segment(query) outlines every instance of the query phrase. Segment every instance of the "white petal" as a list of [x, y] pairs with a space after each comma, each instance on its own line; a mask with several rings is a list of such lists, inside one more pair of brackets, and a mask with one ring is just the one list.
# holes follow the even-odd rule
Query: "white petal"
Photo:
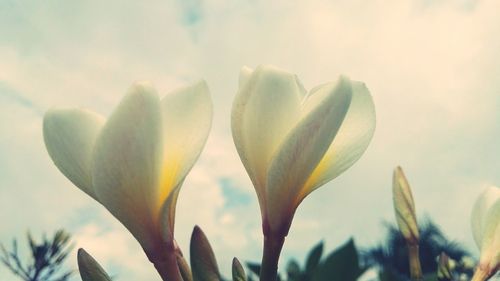
[[160, 219], [162, 235], [164, 241], [174, 241], [174, 232], [175, 220], [176, 206], [177, 200], [182, 183], [182, 181], [179, 185], [172, 190], [162, 206], [160, 215]]
[[[179, 89], [167, 95], [162, 99], [161, 104], [163, 127], [163, 149], [164, 153], [162, 171], [161, 187], [159, 191], [158, 197], [159, 208], [164, 208], [162, 206], [166, 201], [175, 187], [180, 187], [181, 183], [191, 169], [198, 158], [206, 142], [211, 126], [213, 111], [209, 90], [205, 82], [201, 81], [190, 86]], [[173, 226], [173, 215], [172, 220], [167, 224]], [[168, 208], [175, 208], [175, 200], [173, 205]]]
[[276, 153], [269, 168], [266, 188], [268, 199], [268, 215], [271, 226], [283, 220], [285, 216], [289, 216], [301, 199], [298, 196], [302, 187], [324, 155], [341, 126], [351, 101], [351, 85], [349, 79], [342, 78], [336, 83], [332, 83], [325, 87], [322, 92], [308, 98], [304, 105], [304, 116], [285, 139]]
[[493, 268], [499, 265], [498, 264], [500, 256], [500, 197], [497, 197], [497, 200], [489, 207], [484, 219], [484, 225], [482, 238], [481, 253], [481, 262], [489, 261]]
[[[255, 70], [247, 66], [243, 66], [240, 71], [239, 78], [239, 89], [243, 88], [250, 78], [250, 77], [254, 71]], [[299, 79], [297, 75], [293, 75], [298, 88], [303, 98], [304, 97], [305, 97], [307, 93], [307, 91]], [[273, 67], [271, 66], [266, 66], [269, 67]]]
[[239, 89], [241, 89], [248, 81], [250, 77], [254, 70], [252, 68], [245, 66], [244, 65], [240, 71], [239, 80]]
[[491, 246], [491, 250], [492, 248], [494, 252], [492, 252], [492, 259], [491, 259], [489, 268], [497, 268], [497, 270], [500, 266], [500, 250], [499, 252], [500, 246], [500, 224], [497, 224], [495, 232], [495, 239], [492, 243]]
[[479, 249], [481, 249], [482, 245], [483, 236], [484, 230], [486, 223], [486, 215], [491, 206], [500, 199], [500, 188], [492, 186], [482, 192], [480, 196], [477, 199], [473, 207], [471, 217], [471, 226], [474, 239]]
[[95, 141], [104, 123], [104, 119], [95, 113], [89, 111], [77, 109], [70, 109], [68, 110], [51, 110], [46, 113], [44, 117], [43, 128], [44, 140], [48, 152], [55, 164], [64, 175], [83, 191], [92, 197], [97, 200], [92, 186], [91, 165], [92, 153]]
[[155, 247], [154, 243], [160, 241], [159, 221], [155, 216], [158, 212], [155, 207], [158, 192], [162, 155], [163, 151], [161, 113], [159, 99], [154, 89], [146, 84], [136, 84], [131, 89], [112, 114], [102, 130], [95, 144], [93, 169], [93, 181], [96, 194], [103, 205], [117, 218], [125, 225], [141, 244], [146, 252]]
[[282, 140], [299, 118], [302, 93], [294, 75], [270, 66], [259, 66], [239, 90], [234, 102], [232, 112], [232, 133], [235, 144], [241, 159], [256, 189], [262, 208], [264, 203], [263, 198], [263, 190], [266, 180], [267, 170], [271, 157]]
[[375, 130], [376, 120], [374, 103], [370, 94], [364, 83], [352, 81], [352, 100], [346, 116], [332, 144], [304, 187], [303, 193], [303, 197], [319, 187], [335, 178], [354, 164], [361, 156], [367, 148], [373, 136]]
[[163, 178], [162, 183], [162, 189], [169, 189], [163, 190], [160, 196], [162, 203], [168, 195], [168, 191], [179, 184], [191, 169], [198, 158], [206, 142], [210, 130], [212, 119], [212, 103], [207, 85], [203, 81], [173, 92], [167, 95], [162, 99], [161, 104], [163, 124], [164, 155], [162, 173]]
[[294, 75], [295, 80], [298, 88], [300, 92], [301, 96], [303, 100], [307, 97], [307, 91], [304, 86], [300, 80], [297, 75]]

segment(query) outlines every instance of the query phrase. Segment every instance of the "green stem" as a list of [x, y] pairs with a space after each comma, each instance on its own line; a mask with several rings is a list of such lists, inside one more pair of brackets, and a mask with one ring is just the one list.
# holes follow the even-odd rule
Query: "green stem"
[[409, 257], [409, 261], [411, 280], [416, 281], [418, 281], [423, 280], [421, 267], [419, 255], [419, 248], [418, 244], [408, 244]]
[[264, 238], [263, 255], [260, 274], [260, 281], [276, 281], [277, 279], [278, 263], [281, 251], [285, 240], [285, 236], [279, 235], [265, 235]]

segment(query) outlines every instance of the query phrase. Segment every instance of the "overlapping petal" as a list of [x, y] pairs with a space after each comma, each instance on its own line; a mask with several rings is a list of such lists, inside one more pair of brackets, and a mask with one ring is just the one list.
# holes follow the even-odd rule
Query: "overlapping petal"
[[487, 214], [491, 207], [499, 200], [500, 196], [500, 188], [494, 186], [490, 186], [490, 187], [483, 191], [476, 201], [473, 207], [471, 217], [471, 224], [473, 236], [477, 246], [480, 248], [482, 247], [483, 235], [487, 220]]
[[164, 202], [166, 197], [170, 192], [174, 188], [184, 179], [186, 175], [191, 169], [198, 158], [206, 142], [211, 125], [212, 119], [212, 105], [207, 84], [202, 81], [187, 87], [179, 89], [165, 96], [161, 101], [163, 129], [164, 164], [162, 168], [162, 174], [161, 189], [158, 198], [160, 202]]
[[267, 202], [272, 208], [272, 212], [267, 212], [271, 224], [276, 225], [295, 208], [302, 188], [308, 179], [311, 173], [324, 156], [342, 123], [349, 107], [352, 95], [350, 81], [342, 77], [337, 84], [333, 83], [325, 87], [320, 94], [308, 97], [303, 106], [299, 122], [292, 129], [282, 142], [272, 159], [268, 170], [266, 188]]
[[153, 248], [152, 241], [158, 241], [156, 228], [158, 230], [157, 214], [155, 209], [162, 162], [161, 156], [163, 152], [160, 102], [157, 94], [151, 86], [144, 84], [136, 84], [124, 98], [109, 118], [102, 130], [96, 142], [93, 157], [94, 161], [92, 173], [94, 189], [101, 203], [117, 218], [123, 223], [142, 245], [146, 249]]
[[301, 102], [303, 98], [303, 94], [296, 80], [294, 75], [270, 66], [260, 66], [254, 71], [244, 69], [240, 77], [241, 86], [233, 104], [232, 117], [232, 134], [239, 154], [251, 179], [255, 186], [261, 205], [265, 204], [263, 196], [267, 173], [271, 158], [276, 150], [290, 130], [299, 118]]
[[357, 162], [366, 150], [373, 136], [376, 125], [376, 118], [373, 100], [365, 84], [357, 81], [351, 81], [352, 93], [352, 97], [350, 105], [346, 115], [340, 128], [328, 150], [321, 161], [315, 169], [313, 173], [304, 187], [303, 197], [338, 176]]
[[159, 193], [157, 197], [159, 208], [163, 210], [161, 220], [163, 226], [161, 229], [166, 240], [173, 238], [173, 231], [175, 215], [175, 207], [180, 187], [187, 174], [191, 169], [198, 158], [206, 142], [211, 127], [213, 111], [212, 103], [207, 85], [203, 80], [187, 87], [181, 88], [167, 95], [161, 100], [161, 104], [163, 128], [163, 162]]
[[373, 135], [375, 124], [375, 114], [373, 102], [367, 88], [361, 82], [353, 82], [343, 76], [338, 83], [328, 83], [315, 88], [307, 95], [302, 85], [294, 75], [270, 66], [260, 66], [254, 71], [244, 66], [240, 74], [240, 87], [233, 106], [232, 121], [233, 138], [241, 159], [256, 189], [264, 219], [268, 220], [272, 227], [286, 228], [287, 220], [291, 220], [295, 209], [305, 196], [323, 184], [336, 177], [356, 162], [366, 149]]
[[64, 174], [80, 188], [102, 204], [131, 232], [141, 245], [152, 262], [163, 262], [167, 251], [175, 246], [173, 235], [176, 202], [182, 183], [198, 158], [205, 144], [211, 126], [212, 116], [212, 104], [206, 83], [202, 81], [190, 86], [176, 90], [160, 100], [154, 88], [149, 83], [136, 83], [128, 92], [106, 122], [96, 114], [82, 110], [53, 110], [48, 112], [44, 119], [44, 136], [47, 148], [54, 162]]
[[480, 262], [485, 266], [492, 270], [496, 267], [500, 266], [500, 188], [493, 186], [491, 186], [484, 191], [478, 198], [475, 203], [472, 211], [471, 220], [471, 226], [474, 239], [481, 252]]
[[483, 232], [481, 249], [481, 259], [489, 262], [490, 268], [498, 268], [500, 265], [500, 200], [497, 200], [490, 208], [487, 214], [486, 213], [484, 232]]
[[97, 114], [86, 110], [76, 109], [57, 110], [49, 110], [44, 117], [43, 126], [43, 132], [46, 148], [54, 163], [64, 175], [83, 191], [95, 199], [99, 201], [96, 196], [92, 184], [92, 175], [91, 171], [92, 153], [95, 141], [104, 123], [104, 119]]

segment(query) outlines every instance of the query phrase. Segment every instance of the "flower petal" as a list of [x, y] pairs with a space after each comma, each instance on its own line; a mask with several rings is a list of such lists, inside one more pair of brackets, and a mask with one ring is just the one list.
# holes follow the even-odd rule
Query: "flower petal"
[[481, 249], [480, 247], [481, 253], [481, 262], [489, 262], [491, 268], [495, 268], [499, 266], [500, 258], [500, 197], [497, 197], [495, 201], [488, 209], [487, 213], [485, 215]]
[[86, 110], [76, 109], [71, 109], [67, 110], [50, 110], [45, 114], [43, 124], [43, 131], [46, 148], [54, 163], [64, 175], [74, 183], [80, 189], [98, 201], [92, 186], [91, 165], [92, 153], [95, 141], [104, 123], [104, 119], [97, 114]]
[[201, 81], [190, 86], [179, 89], [167, 95], [161, 100], [161, 104], [163, 128], [163, 162], [160, 194], [158, 194], [158, 202], [160, 208], [172, 190], [182, 182], [187, 174], [191, 169], [198, 158], [206, 142], [210, 130], [212, 119], [212, 102], [210, 96], [209, 90], [205, 82]]
[[481, 249], [483, 244], [483, 235], [485, 228], [486, 222], [486, 218], [488, 211], [495, 202], [499, 200], [500, 196], [500, 188], [492, 186], [482, 192], [478, 198], [477, 198], [472, 210], [471, 219], [471, 226], [474, 239], [479, 249]]
[[250, 77], [254, 71], [252, 68], [245, 66], [244, 65], [240, 71], [239, 80], [239, 89], [243, 88], [244, 86], [248, 81]]
[[370, 94], [364, 83], [352, 81], [352, 100], [349, 109], [343, 122], [333, 142], [321, 161], [312, 174], [304, 188], [302, 198], [314, 190], [335, 178], [354, 164], [366, 150], [373, 136], [375, 130], [376, 120], [374, 103]]
[[177, 200], [182, 183], [181, 181], [178, 186], [173, 189], [168, 196], [162, 206], [160, 213], [161, 233], [164, 241], [174, 241], [174, 235], [175, 217]]
[[[303, 95], [294, 75], [270, 66], [259, 66], [250, 76], [247, 82], [240, 83], [240, 88], [233, 105], [232, 114], [232, 133], [235, 144], [241, 159], [254, 185], [261, 204], [261, 208], [265, 205], [263, 191], [265, 185], [268, 166], [272, 156], [283, 139], [300, 117], [300, 108]], [[242, 74], [240, 80], [246, 81], [246, 74]], [[241, 73], [250, 72], [244, 69]]]
[[268, 176], [266, 188], [268, 199], [268, 215], [271, 226], [283, 220], [283, 216], [290, 216], [299, 202], [298, 196], [302, 187], [324, 155], [341, 126], [351, 101], [351, 85], [349, 79], [341, 77], [337, 83], [331, 83], [320, 90], [322, 92], [308, 97], [304, 104], [303, 116], [299, 122], [287, 136], [272, 159], [268, 172]]
[[93, 168], [93, 182], [95, 191], [100, 201], [136, 238], [147, 253], [155, 247], [155, 242], [160, 241], [159, 221], [154, 217], [157, 212], [155, 206], [158, 192], [161, 164], [162, 146], [162, 125], [159, 99], [155, 91], [151, 86], [144, 84], [136, 84], [131, 89], [112, 114], [102, 130], [95, 144]]

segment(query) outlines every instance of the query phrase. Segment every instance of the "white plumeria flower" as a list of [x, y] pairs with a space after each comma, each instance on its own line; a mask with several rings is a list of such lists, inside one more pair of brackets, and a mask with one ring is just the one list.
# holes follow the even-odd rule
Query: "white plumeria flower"
[[317, 86], [307, 93], [295, 75], [271, 66], [259, 66], [255, 70], [245, 67], [241, 70], [239, 90], [233, 105], [232, 116], [232, 131], [235, 144], [241, 159], [255, 187], [261, 209], [263, 221], [263, 229], [265, 233], [269, 231], [286, 235], [290, 226], [296, 208], [308, 194], [339, 175], [357, 161], [366, 149], [373, 135], [375, 127], [375, 112], [373, 102], [368, 90], [363, 83], [352, 81], [345, 77], [340, 77], [338, 81]]
[[478, 198], [475, 203], [472, 212], [471, 219], [472, 231], [474, 239], [481, 253], [480, 256], [479, 266], [476, 273], [477, 279], [472, 280], [486, 280], [481, 278], [481, 274], [487, 277], [493, 276], [500, 266], [500, 188], [493, 186], [491, 186], [484, 191]]
[[79, 188], [106, 207], [134, 236], [139, 242], [151, 261], [160, 259], [166, 249], [174, 249], [173, 235], [176, 200], [182, 183], [202, 151], [211, 126], [212, 114], [212, 103], [207, 85], [203, 81], [170, 93], [160, 100], [154, 88], [146, 83], [136, 83], [129, 91], [107, 121], [96, 113], [81, 109], [51, 110], [45, 114], [43, 128], [46, 147], [52, 159], [61, 172]]

